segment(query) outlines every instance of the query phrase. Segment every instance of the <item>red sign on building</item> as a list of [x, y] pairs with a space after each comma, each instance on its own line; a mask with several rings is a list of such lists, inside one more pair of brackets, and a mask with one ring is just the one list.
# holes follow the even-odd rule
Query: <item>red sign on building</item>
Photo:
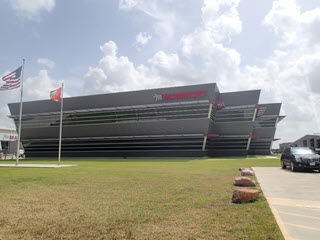
[[216, 108], [217, 109], [221, 109], [225, 108], [225, 103], [222, 101], [217, 101], [215, 102], [214, 103], [214, 104]]
[[167, 101], [181, 99], [188, 99], [201, 98], [206, 97], [206, 95], [207, 91], [195, 91], [193, 92], [180, 93], [166, 94], [154, 94], [153, 97], [156, 101]]

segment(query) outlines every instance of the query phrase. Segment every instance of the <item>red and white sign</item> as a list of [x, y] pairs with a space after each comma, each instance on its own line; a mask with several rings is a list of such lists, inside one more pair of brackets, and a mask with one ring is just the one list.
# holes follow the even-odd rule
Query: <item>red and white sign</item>
[[59, 102], [61, 102], [61, 90], [62, 88], [61, 87], [52, 91], [50, 91], [50, 96], [51, 100]]
[[17, 141], [18, 137], [17, 134], [6, 134], [0, 133], [0, 141]]
[[217, 109], [221, 109], [225, 108], [225, 103], [222, 101], [217, 101], [215, 102], [214, 103], [214, 104], [216, 108]]
[[197, 98], [201, 98], [206, 97], [206, 95], [207, 91], [196, 91], [192, 92], [179, 93], [167, 94], [157, 94], [157, 93], [153, 95], [154, 100], [157, 101], [168, 101], [182, 99], [188, 99], [193, 98], [191, 99]]
[[256, 114], [256, 118], [263, 116], [267, 108], [266, 106], [258, 106], [258, 108]]

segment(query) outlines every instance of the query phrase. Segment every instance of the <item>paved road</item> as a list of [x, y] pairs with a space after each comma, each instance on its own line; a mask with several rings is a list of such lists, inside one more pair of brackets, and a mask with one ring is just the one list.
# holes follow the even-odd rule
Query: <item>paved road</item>
[[281, 168], [265, 167], [254, 167], [254, 169], [256, 176], [264, 194], [268, 201], [271, 209], [285, 238], [288, 240], [298, 239], [305, 240], [320, 240], [320, 173], [316, 172], [292, 172], [288, 169], [283, 171]]

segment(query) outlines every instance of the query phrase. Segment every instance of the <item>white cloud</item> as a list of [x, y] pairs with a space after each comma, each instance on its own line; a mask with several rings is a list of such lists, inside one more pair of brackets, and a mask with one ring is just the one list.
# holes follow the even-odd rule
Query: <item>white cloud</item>
[[303, 84], [307, 84], [310, 90], [314, 93], [320, 94], [320, 81], [315, 80], [320, 77], [320, 74], [318, 70], [320, 62], [320, 8], [316, 8], [308, 11], [302, 12], [300, 7], [297, 4], [295, 0], [290, 0], [286, 1], [274, 1], [273, 6], [269, 13], [265, 17], [264, 22], [268, 27], [269, 25], [281, 39], [280, 50], [281, 48], [281, 54], [274, 54], [273, 57], [279, 66], [283, 66], [283, 72], [289, 71], [289, 69], [295, 72], [295, 76], [303, 76]]
[[4, 106], [0, 106], [1, 115], [0, 116], [0, 128], [11, 129], [15, 129], [14, 121], [10, 118], [6, 117], [10, 115], [10, 113], [8, 107], [3, 105]]
[[108, 90], [103, 88], [108, 85], [107, 78], [107, 77], [104, 72], [101, 68], [97, 68], [89, 67], [89, 69], [85, 76], [84, 77], [84, 91], [86, 94], [91, 93], [89, 94], [94, 94], [101, 93], [102, 91], [106, 91]]
[[154, 20], [153, 28], [156, 34], [164, 39], [169, 39], [173, 37], [175, 33], [175, 28], [179, 27], [179, 21], [178, 21], [175, 13], [172, 9], [172, 2], [168, 1], [146, 0], [119, 0], [119, 9], [127, 11], [138, 10], [142, 12]]
[[201, 65], [202, 71], [200, 75], [202, 81], [213, 81], [218, 83], [222, 87], [227, 87], [230, 80], [236, 79], [235, 75], [239, 72], [239, 67], [241, 60], [240, 54], [236, 50], [224, 46], [225, 41], [230, 42], [232, 36], [241, 32], [242, 24], [237, 9], [239, 1], [235, 0], [221, 1], [213, 1], [205, 0], [202, 9], [202, 24], [191, 33], [182, 37], [181, 41], [182, 45], [182, 53], [191, 61], [196, 58], [196, 64]]
[[299, 24], [300, 12], [300, 7], [298, 6], [297, 5], [295, 0], [280, 1], [276, 0], [273, 3], [271, 11], [266, 15], [264, 20], [265, 24], [269, 25], [274, 29], [275, 33], [280, 34], [282, 34], [288, 32], [296, 31]]
[[268, 26], [270, 26], [277, 35], [281, 37], [283, 46], [291, 45], [295, 45], [297, 47], [301, 47], [301, 45], [311, 45], [320, 43], [320, 8], [316, 8], [312, 10], [306, 11], [302, 13], [300, 8], [297, 4], [295, 0], [289, 0], [285, 1], [275, 0], [273, 4], [271, 11], [265, 16], [264, 23]]
[[39, 16], [41, 11], [51, 12], [55, 6], [55, 0], [7, 0], [10, 4], [11, 8], [18, 14], [29, 19], [33, 19]]
[[160, 51], [156, 53], [153, 58], [148, 61], [153, 65], [153, 66], [163, 70], [171, 72], [171, 71], [175, 69], [180, 65], [179, 60], [179, 58], [177, 54], [167, 54], [162, 51]]
[[320, 93], [320, 62], [319, 65], [315, 65], [313, 69], [314, 70], [311, 70], [308, 76], [309, 80], [310, 87], [311, 91], [316, 93]]
[[45, 58], [39, 58], [37, 61], [38, 63], [43, 65], [51, 69], [55, 68], [56, 64], [55, 66], [55, 62], [49, 59]]
[[[222, 44], [225, 40], [230, 41], [232, 36], [241, 32], [242, 28], [242, 23], [239, 17], [237, 9], [240, 0], [215, 1], [204, 0], [204, 4], [202, 8], [202, 24], [198, 27], [191, 33], [182, 37], [182, 46], [183, 53], [188, 56], [193, 55], [200, 55], [207, 59], [211, 57], [212, 49], [214, 53], [215, 51], [214, 49], [220, 48], [220, 49], [224, 48]], [[233, 53], [230, 55], [234, 55]]]
[[84, 78], [84, 92], [87, 94], [91, 94], [111, 92], [117, 92], [150, 88], [178, 85], [185, 81], [191, 81], [194, 79], [194, 75], [192, 71], [192, 68], [188, 69], [182, 64], [180, 62], [179, 56], [175, 53], [171, 54], [167, 54], [162, 51], [157, 52], [148, 62], [151, 66], [140, 65], [136, 67], [126, 56], [117, 56], [117, 45], [112, 41], [110, 41], [99, 47], [104, 55], [97, 67], [90, 67]]
[[61, 84], [55, 84], [55, 81], [51, 79], [47, 71], [48, 70], [40, 70], [37, 76], [32, 77], [28, 77], [24, 82], [24, 100], [27, 101], [45, 99], [49, 99], [49, 95], [50, 91], [54, 89], [59, 87]]
[[150, 39], [151, 41], [152, 37], [152, 36], [144, 32], [138, 32], [140, 33], [136, 35], [136, 40], [134, 44], [137, 50], [140, 51], [143, 47], [147, 45]]
[[112, 40], [99, 47], [104, 55], [100, 61], [98, 67], [90, 67], [87, 73], [84, 78], [84, 92], [87, 94], [92, 94], [104, 92], [108, 92], [130, 90], [136, 86], [143, 76], [135, 68], [132, 62], [130, 62], [128, 58], [123, 56], [117, 57], [117, 46]]
[[279, 38], [279, 43], [278, 47], [269, 58], [265, 59], [262, 67], [248, 66], [241, 72], [241, 80], [244, 86], [254, 87], [262, 89], [262, 100], [271, 102], [278, 101], [283, 103], [282, 110], [288, 117], [278, 126], [277, 135], [282, 138], [282, 142], [295, 140], [306, 134], [319, 132], [320, 126], [318, 107], [320, 103], [320, 73], [318, 69], [320, 65], [320, 41], [318, 28], [320, 21], [320, 9], [318, 8], [309, 11], [301, 12], [300, 6], [293, 0], [286, 1], [274, 1], [272, 8], [269, 13], [265, 16], [263, 23], [272, 28], [274, 32]]
[[137, 5], [138, 1], [136, 0], [120, 0], [119, 3], [119, 8], [123, 10], [127, 10], [131, 9]]
[[162, 51], [158, 51], [152, 58], [147, 61], [151, 64], [147, 77], [151, 76], [152, 78], [157, 80], [159, 87], [164, 86], [170, 86], [188, 84], [194, 84], [195, 81], [199, 81], [199, 72], [195, 70], [193, 66], [187, 66], [184, 64], [182, 64], [178, 54], [174, 53], [168, 54]]
[[[191, 33], [182, 37], [182, 52], [186, 58], [184, 64], [181, 60], [178, 53], [166, 53], [163, 51], [156, 52], [152, 58], [148, 60], [149, 65], [141, 65], [137, 67], [125, 56], [117, 57], [117, 47], [115, 43], [110, 41], [99, 47], [104, 54], [97, 67], [90, 67], [85, 77], [85, 91], [87, 94], [99, 92], [107, 92], [140, 89], [151, 87], [166, 86], [190, 83], [192, 84], [204, 82], [211, 82], [216, 81], [223, 85], [229, 79], [234, 79], [235, 74], [239, 72], [240, 55], [236, 50], [224, 47], [222, 43], [223, 40], [230, 41], [230, 37], [241, 32], [241, 23], [237, 9], [239, 1], [235, 0], [214, 2], [205, 0], [202, 10], [202, 24]], [[156, 1], [141, 1], [119, 1], [119, 8], [125, 10], [138, 9], [155, 18], [160, 22], [165, 19], [164, 14], [160, 11]], [[193, 58], [197, 58], [200, 62], [199, 68], [194, 67]], [[147, 37], [140, 37], [140, 42], [147, 43]], [[143, 36], [143, 32], [138, 35]]]
[[226, 39], [231, 40], [231, 36], [235, 34], [239, 34], [242, 30], [242, 25], [237, 8], [239, 4], [240, 0], [217, 0], [219, 1], [204, 0], [204, 4], [202, 8], [201, 7], [202, 13], [202, 17], [204, 30], [208, 32], [215, 42], [220, 42]]

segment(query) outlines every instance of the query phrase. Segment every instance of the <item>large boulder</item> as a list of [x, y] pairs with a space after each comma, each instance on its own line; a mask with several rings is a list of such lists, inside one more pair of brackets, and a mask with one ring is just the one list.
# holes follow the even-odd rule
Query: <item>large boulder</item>
[[241, 176], [254, 176], [254, 172], [252, 170], [246, 169], [241, 171]]
[[259, 196], [260, 192], [259, 190], [249, 189], [235, 189], [232, 198], [232, 202], [235, 203], [245, 203], [255, 201]]
[[238, 186], [253, 187], [257, 186], [256, 185], [255, 181], [247, 177], [236, 177], [235, 180], [235, 185]]

